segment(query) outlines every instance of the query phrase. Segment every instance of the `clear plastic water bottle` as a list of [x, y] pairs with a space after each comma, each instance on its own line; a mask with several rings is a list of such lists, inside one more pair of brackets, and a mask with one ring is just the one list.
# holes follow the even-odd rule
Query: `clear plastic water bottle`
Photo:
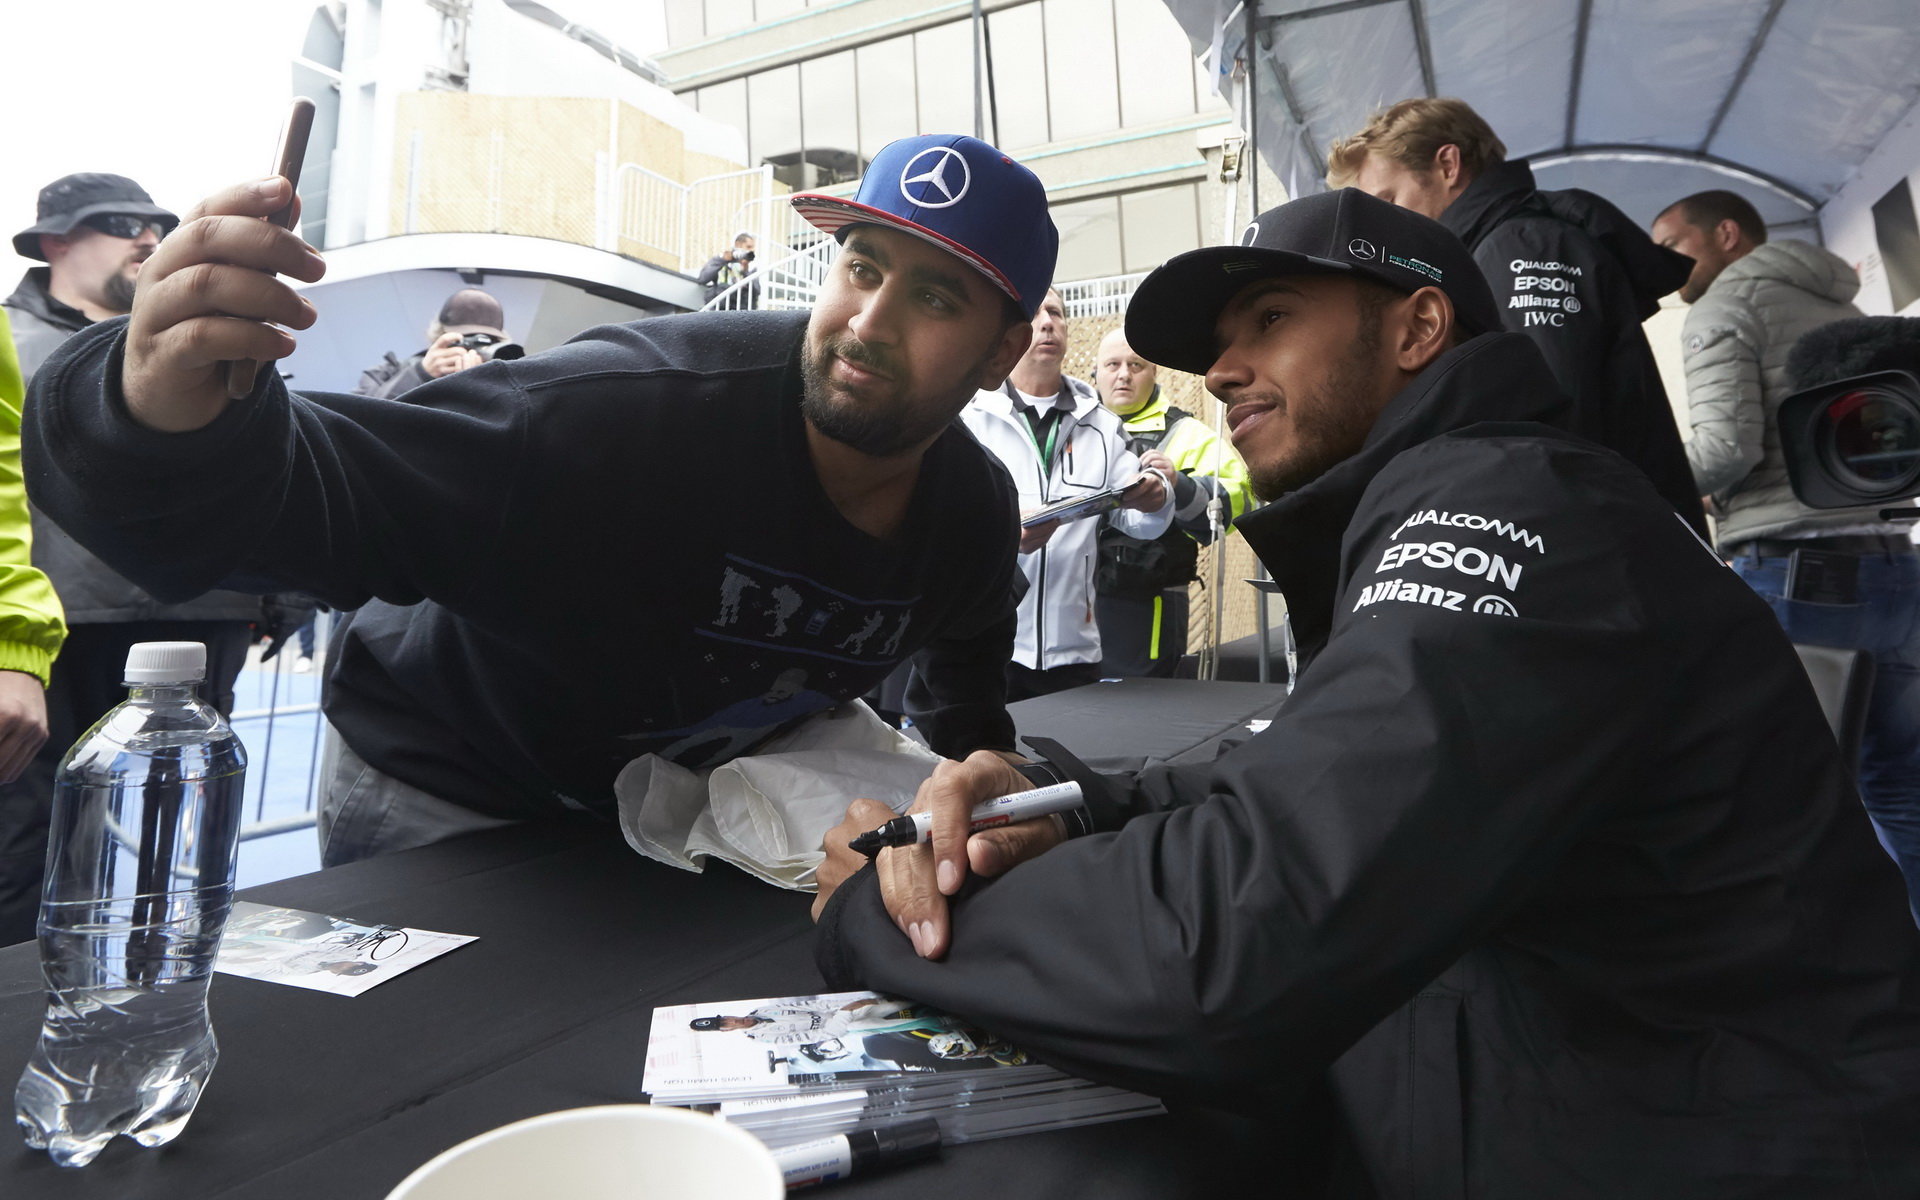
[[149, 1148], [169, 1142], [184, 1128], [216, 1063], [217, 1048], [205, 1001], [231, 898], [245, 771], [245, 753], [227, 722], [195, 693], [205, 674], [205, 646], [196, 642], [154, 642], [132, 646], [125, 675], [130, 695], [87, 732], [58, 769], [38, 937], [49, 1001], [41, 1036], [16, 1089], [16, 1116], [29, 1146], [46, 1150], [60, 1166], [84, 1166], [120, 1133]]

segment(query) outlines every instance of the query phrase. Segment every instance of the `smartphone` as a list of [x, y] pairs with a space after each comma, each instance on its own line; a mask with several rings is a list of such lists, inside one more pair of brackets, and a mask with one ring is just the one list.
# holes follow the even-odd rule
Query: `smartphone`
[[[302, 164], [305, 157], [315, 111], [313, 100], [297, 96], [291, 104], [272, 168], [274, 173], [288, 180], [293, 187], [295, 195], [284, 208], [270, 215], [267, 220], [283, 229], [290, 229], [293, 224]], [[228, 364], [227, 384], [229, 399], [242, 399], [251, 393], [260, 365], [256, 360], [235, 360]]]

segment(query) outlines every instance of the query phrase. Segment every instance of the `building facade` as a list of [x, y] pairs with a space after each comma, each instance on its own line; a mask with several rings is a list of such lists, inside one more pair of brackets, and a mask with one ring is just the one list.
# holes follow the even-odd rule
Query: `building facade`
[[[1066, 281], [1139, 272], [1209, 241], [1220, 217], [1209, 210], [1207, 146], [1218, 146], [1230, 117], [1178, 25], [1161, 0], [989, 0], [984, 6], [982, 102], [984, 137], [1030, 166], [1046, 184], [1062, 242], [1056, 278]], [[830, 188], [855, 182], [869, 159], [890, 140], [922, 132], [973, 132], [976, 120], [972, 5], [915, 0], [666, 0], [668, 48], [655, 57], [669, 89], [691, 101], [701, 114], [742, 130], [749, 164], [770, 163], [778, 178], [796, 188]]]

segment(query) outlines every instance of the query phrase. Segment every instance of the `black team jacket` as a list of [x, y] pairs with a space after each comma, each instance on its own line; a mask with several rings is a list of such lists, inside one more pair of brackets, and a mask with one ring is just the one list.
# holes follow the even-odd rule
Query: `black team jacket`
[[1067, 1070], [1193, 1105], [1273, 1113], [1313, 1081], [1327, 1082], [1345, 1143], [1326, 1188], [1291, 1195], [1484, 1200], [1920, 1196], [1920, 946], [1897, 871], [1878, 847], [1803, 671], [1771, 612], [1675, 515], [1635, 469], [1614, 453], [1548, 428], [1565, 405], [1531, 342], [1500, 333], [1452, 349], [1390, 402], [1358, 455], [1237, 523], [1284, 590], [1307, 665], [1272, 726], [1206, 764], [1100, 776], [1061, 755], [1055, 765], [1085, 786], [1098, 831], [962, 892], [947, 960], [921, 961], [883, 911], [872, 870], [854, 875], [824, 912], [817, 955], [829, 984], [880, 988], [958, 1011]]
[[1668, 399], [1642, 325], [1657, 309], [1660, 298], [1679, 289], [1691, 269], [1691, 260], [1657, 244], [1608, 201], [1582, 190], [1539, 191], [1526, 162], [1496, 163], [1476, 178], [1439, 219], [1473, 251], [1509, 330], [1527, 334], [1541, 350], [1560, 385], [1575, 402], [1566, 427], [1615, 450], [1646, 472], [1658, 490], [1704, 538], [1707, 532], [1700, 499]]

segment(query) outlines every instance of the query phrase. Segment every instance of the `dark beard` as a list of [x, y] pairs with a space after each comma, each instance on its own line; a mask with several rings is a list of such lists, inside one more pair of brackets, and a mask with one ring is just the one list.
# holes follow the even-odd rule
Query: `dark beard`
[[896, 404], [877, 411], [849, 400], [836, 403], [833, 385], [825, 372], [835, 356], [899, 379], [900, 373], [890, 358], [849, 338], [829, 341], [818, 354], [810, 343], [803, 346], [803, 417], [821, 434], [866, 455], [879, 458], [894, 457], [931, 438], [950, 422], [954, 414], [949, 413], [934, 423], [913, 420], [914, 415]]
[[126, 313], [131, 311], [136, 289], [136, 281], [117, 271], [107, 279], [102, 289], [102, 296], [108, 308], [117, 313]]
[[[1250, 484], [1257, 498], [1269, 502], [1304, 486], [1360, 450], [1378, 415], [1377, 406], [1363, 401], [1378, 363], [1382, 324], [1380, 306], [1362, 305], [1359, 332], [1345, 355], [1335, 365], [1328, 378], [1313, 390], [1311, 405], [1295, 412], [1295, 430], [1300, 442], [1295, 455], [1260, 469], [1248, 463]], [[1286, 404], [1285, 397], [1260, 396]]]

